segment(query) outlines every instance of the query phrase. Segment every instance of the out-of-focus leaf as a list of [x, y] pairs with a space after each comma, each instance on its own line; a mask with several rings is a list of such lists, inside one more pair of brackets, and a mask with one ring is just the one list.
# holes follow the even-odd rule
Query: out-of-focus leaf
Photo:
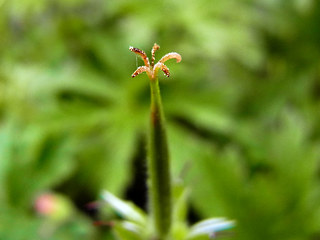
[[188, 197], [190, 193], [190, 191], [178, 180], [173, 183], [173, 217], [174, 221], [172, 222], [184, 222], [186, 218], [188, 209], [187, 208]]
[[198, 236], [205, 235], [209, 237], [211, 236], [215, 236], [216, 233], [221, 231], [230, 229], [231, 228], [235, 225], [234, 221], [227, 220], [224, 218], [210, 218], [212, 219], [203, 220], [199, 222], [192, 226], [188, 235], [188, 239], [196, 239]]
[[145, 213], [139, 208], [132, 203], [130, 202], [126, 202], [118, 198], [109, 192], [105, 191], [101, 194], [101, 198], [108, 204], [119, 214], [125, 219], [131, 221], [141, 227], [146, 227], [147, 223], [147, 217]]
[[[195, 202], [212, 214], [216, 212], [219, 207], [225, 210], [224, 214], [237, 220], [237, 234], [240, 239], [254, 239], [258, 237], [265, 226], [269, 226], [268, 230], [264, 230], [266, 236], [275, 240], [282, 231], [287, 233], [286, 239], [303, 235], [303, 232], [312, 232], [315, 226], [315, 209], [319, 208], [310, 203], [318, 197], [318, 190], [311, 187], [315, 185], [315, 165], [317, 161], [318, 152], [314, 146], [306, 145], [307, 125], [292, 112], [286, 112], [279, 120], [279, 127], [270, 131], [264, 130], [263, 148], [265, 152], [266, 159], [260, 159], [251, 163], [244, 160], [241, 156], [240, 152], [234, 149], [232, 155], [227, 152], [223, 155], [216, 155], [208, 156], [205, 161], [199, 161], [203, 179], [212, 184], [202, 188], [195, 188]], [[302, 215], [308, 216], [303, 224], [295, 224]], [[201, 199], [216, 203], [211, 205], [201, 205]], [[251, 231], [247, 231], [250, 225], [255, 225], [256, 229]], [[246, 168], [247, 163], [251, 168]], [[248, 207], [243, 208], [244, 204]]]
[[1, 210], [0, 215], [0, 238], [5, 239], [24, 239], [27, 235], [28, 237], [37, 238], [38, 236], [38, 231], [40, 227], [41, 223], [40, 219], [35, 219], [28, 215], [11, 208], [6, 207]]
[[146, 238], [144, 238], [146, 234], [146, 229], [139, 225], [138, 225], [135, 223], [127, 221], [122, 221], [120, 222], [116, 222], [113, 228], [115, 232], [115, 233], [119, 240], [143, 240]]
[[173, 218], [172, 224], [171, 235], [173, 239], [178, 240], [185, 240], [188, 230], [187, 221], [186, 223], [188, 208], [188, 202], [189, 192], [180, 179], [177, 180], [173, 182], [173, 207], [172, 220]]

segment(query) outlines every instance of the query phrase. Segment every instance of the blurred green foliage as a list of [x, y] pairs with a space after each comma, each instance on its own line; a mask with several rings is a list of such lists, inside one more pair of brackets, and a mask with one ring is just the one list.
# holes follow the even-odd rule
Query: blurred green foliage
[[130, 75], [141, 62], [128, 49], [129, 45], [149, 50], [155, 41], [161, 46], [158, 56], [171, 51], [179, 52], [183, 59], [181, 64], [168, 64], [172, 69], [170, 79], [160, 79], [168, 125], [173, 177], [178, 178], [182, 174], [186, 185], [191, 189], [190, 203], [196, 215], [203, 217], [225, 216], [238, 222], [233, 239], [313, 240], [320, 239], [320, 189], [319, 185], [320, 95], [320, 2], [316, 0], [196, 0], [173, 1], [165, 0], [146, 1], [142, 0], [1, 0], [0, 5], [0, 198], [0, 239], [12, 240], [29, 239], [113, 239], [100, 227], [94, 227], [88, 216], [74, 206], [67, 220], [52, 223], [50, 218], [37, 215], [33, 206], [39, 194], [56, 190], [80, 208], [97, 197], [102, 188], [123, 196], [131, 185], [135, 175], [132, 161], [146, 158], [141, 149], [148, 121], [149, 101], [148, 79], [143, 75], [131, 80]]

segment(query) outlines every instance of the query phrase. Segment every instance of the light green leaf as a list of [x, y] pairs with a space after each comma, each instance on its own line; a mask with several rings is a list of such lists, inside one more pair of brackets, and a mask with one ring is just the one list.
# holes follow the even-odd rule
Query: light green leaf
[[113, 228], [117, 237], [121, 240], [143, 240], [146, 233], [145, 232], [146, 229], [140, 226], [135, 223], [127, 221], [116, 222]]
[[188, 238], [192, 239], [199, 236], [203, 235], [207, 235], [208, 236], [213, 235], [217, 232], [230, 229], [230, 228], [234, 227], [235, 223], [234, 221], [230, 221], [225, 219], [226, 218], [212, 218], [210, 219], [204, 220], [199, 222], [192, 226], [188, 235]]
[[147, 222], [147, 217], [145, 213], [138, 207], [131, 202], [125, 201], [122, 200], [118, 198], [111, 193], [107, 191], [103, 191], [102, 195], [101, 193], [101, 198], [107, 203], [118, 213], [124, 218], [133, 222], [141, 226], [146, 226]]

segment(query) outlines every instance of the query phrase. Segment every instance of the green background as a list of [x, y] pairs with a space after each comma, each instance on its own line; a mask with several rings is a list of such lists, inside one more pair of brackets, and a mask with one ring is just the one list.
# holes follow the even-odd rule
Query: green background
[[[95, 220], [109, 221], [116, 217], [106, 208], [98, 206], [98, 213], [91, 211], [87, 204], [98, 199], [102, 189], [106, 189], [145, 208], [145, 136], [148, 128], [149, 84], [145, 73], [132, 79], [130, 74], [144, 62], [128, 50], [129, 46], [139, 47], [149, 53], [155, 41], [161, 46], [156, 59], [173, 50], [181, 54], [183, 62], [176, 64], [173, 60], [166, 63], [172, 72], [170, 78], [160, 75], [163, 102], [168, 126], [173, 180], [182, 179], [190, 191], [190, 222], [202, 218], [225, 216], [238, 222], [232, 239], [249, 240], [315, 240], [320, 239], [320, 111], [320, 1], [312, 0], [136, 0], [1, 0], [0, 8], [0, 240], [113, 239], [108, 226], [93, 226]], [[53, 193], [57, 211], [42, 217], [34, 207], [37, 198], [43, 193]]]

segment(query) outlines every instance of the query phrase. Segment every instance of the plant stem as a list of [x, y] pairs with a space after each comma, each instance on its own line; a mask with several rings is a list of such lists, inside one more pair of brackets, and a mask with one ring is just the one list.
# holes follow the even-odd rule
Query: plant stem
[[161, 240], [165, 239], [170, 230], [171, 220], [171, 190], [170, 169], [168, 149], [164, 115], [163, 113], [158, 78], [156, 77], [150, 79], [151, 97], [151, 111], [150, 120], [149, 145], [148, 170], [149, 180], [149, 198], [154, 227], [156, 234], [156, 239]]

